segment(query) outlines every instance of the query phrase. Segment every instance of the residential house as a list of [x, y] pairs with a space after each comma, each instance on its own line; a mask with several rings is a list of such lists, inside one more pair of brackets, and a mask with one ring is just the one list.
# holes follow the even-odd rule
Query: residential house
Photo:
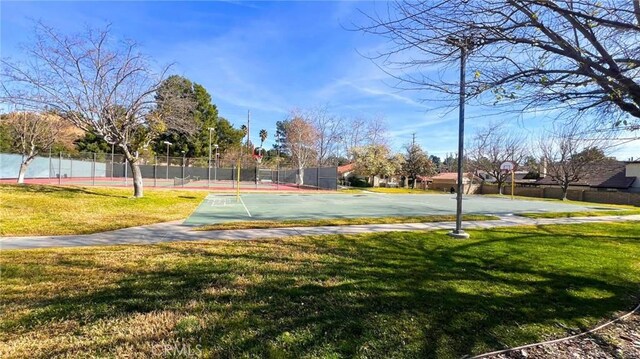
[[[623, 192], [640, 191], [640, 184], [637, 183], [640, 181], [640, 162], [633, 162], [610, 161], [610, 160], [592, 165], [588, 172], [578, 181], [570, 184], [569, 189], [575, 189], [599, 191], [621, 191]], [[560, 186], [550, 176], [546, 175], [536, 181], [536, 185], [544, 187], [551, 187]]]
[[[449, 191], [453, 187], [455, 190], [457, 187], [457, 172], [444, 172], [431, 177], [431, 185], [428, 187], [431, 189], [440, 191]], [[476, 189], [480, 184], [482, 180], [481, 178], [469, 172], [463, 174], [463, 184], [465, 193], [475, 193]]]
[[640, 160], [632, 160], [625, 163], [625, 177], [630, 178], [635, 178], [631, 185], [628, 189], [629, 192], [636, 192], [640, 193]]

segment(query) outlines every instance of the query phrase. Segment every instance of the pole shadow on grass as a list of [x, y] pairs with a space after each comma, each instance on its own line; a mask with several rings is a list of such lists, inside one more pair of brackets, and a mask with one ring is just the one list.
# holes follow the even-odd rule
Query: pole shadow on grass
[[[62, 293], [52, 298], [31, 303], [26, 299], [20, 304], [39, 308], [4, 330], [38, 330], [39, 326], [62, 319], [74, 319], [85, 325], [104, 319], [122, 318], [138, 313], [173, 310], [197, 316], [203, 324], [189, 333], [174, 332], [175, 337], [199, 344], [213, 357], [257, 356], [268, 357], [337, 356], [445, 358], [476, 354], [482, 351], [538, 341], [543, 337], [539, 326], [553, 327], [555, 322], [581, 329], [584, 318], [604, 318], [632, 303], [638, 290], [637, 282], [613, 276], [596, 277], [569, 266], [567, 272], [532, 261], [522, 262], [519, 257], [528, 254], [525, 247], [540, 242], [550, 247], [558, 233], [546, 227], [547, 233], [509, 229], [497, 231], [486, 239], [452, 242], [417, 232], [405, 233], [392, 239], [386, 235], [318, 237], [301, 240], [230, 242], [193, 245], [188, 243], [156, 245], [154, 255], [170, 255], [178, 257], [161, 265], [141, 266], [125, 272], [125, 276], [107, 288], [72, 296]], [[89, 352], [108, 349], [110, 345], [123, 345], [114, 340], [85, 348]], [[591, 289], [607, 294], [597, 297], [574, 295]], [[569, 240], [584, 240], [586, 235], [565, 236]], [[622, 238], [623, 243], [630, 244], [634, 239]], [[106, 265], [104, 271], [115, 270]], [[186, 309], [195, 302], [196, 308]]]

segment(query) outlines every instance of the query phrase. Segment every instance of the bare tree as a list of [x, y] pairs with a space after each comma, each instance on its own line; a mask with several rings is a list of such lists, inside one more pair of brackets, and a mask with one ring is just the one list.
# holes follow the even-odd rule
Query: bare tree
[[52, 114], [41, 114], [23, 111], [21, 112], [15, 112], [5, 115], [0, 118], [0, 125], [7, 129], [13, 142], [13, 148], [17, 149], [22, 156], [17, 183], [24, 183], [25, 174], [30, 164], [41, 151], [51, 148], [52, 145], [59, 140], [63, 131], [68, 125], [60, 118]]
[[475, 134], [472, 145], [468, 153], [469, 161], [469, 165], [473, 167], [475, 171], [483, 171], [495, 179], [499, 189], [499, 193], [502, 194], [502, 188], [509, 175], [500, 169], [501, 164], [506, 161], [510, 161], [516, 164], [522, 163], [527, 153], [526, 151], [527, 137], [519, 133], [507, 131], [503, 125], [490, 125], [485, 128], [480, 130]]
[[296, 184], [304, 185], [304, 169], [316, 158], [317, 154], [315, 147], [318, 140], [318, 132], [313, 123], [298, 111], [293, 111], [290, 116], [289, 120], [285, 121], [285, 140], [286, 146], [291, 155], [291, 158], [298, 170], [296, 177]]
[[345, 152], [347, 157], [352, 160], [355, 159], [352, 152], [355, 148], [373, 145], [389, 146], [388, 139], [387, 124], [383, 117], [378, 116], [371, 118], [357, 117], [350, 119], [343, 119], [342, 122], [343, 142], [345, 146]]
[[383, 116], [377, 116], [370, 119], [367, 124], [367, 129], [366, 138], [369, 145], [378, 145], [389, 146], [388, 139], [388, 129], [386, 121]]
[[457, 94], [458, 84], [444, 69], [457, 67], [460, 56], [455, 40], [464, 40], [470, 51], [466, 66], [475, 76], [469, 76], [469, 94], [485, 102], [504, 102], [510, 104], [517, 100], [524, 108], [547, 109], [559, 107], [571, 111], [595, 111], [609, 115], [600, 117], [618, 124], [632, 118], [637, 125], [640, 118], [640, 2], [636, 0], [504, 0], [452, 1], [396, 1], [382, 14], [367, 14], [369, 24], [359, 26], [360, 30], [388, 38], [393, 46], [385, 52], [370, 55], [402, 82], [401, 88], [434, 90], [446, 94]]
[[88, 29], [83, 33], [67, 36], [39, 22], [35, 29], [35, 41], [26, 47], [28, 60], [23, 62], [16, 62], [3, 58], [1, 62], [3, 81], [0, 94], [2, 100], [36, 110], [53, 109], [79, 128], [96, 133], [110, 143], [120, 147], [131, 167], [135, 197], [143, 197], [142, 175], [138, 166], [138, 151], [148, 146], [159, 133], [185, 125], [180, 110], [194, 108], [183, 103], [184, 98], [164, 98], [162, 112], [156, 106], [154, 94], [161, 83], [168, 66], [156, 74], [149, 59], [139, 52], [137, 43], [128, 40], [116, 41], [107, 27], [103, 29]]
[[367, 130], [367, 122], [364, 118], [360, 117], [354, 117], [356, 118], [348, 119], [346, 118], [342, 120], [345, 128], [345, 135], [343, 139], [345, 149], [344, 149], [346, 156], [351, 160], [355, 159], [351, 150], [365, 145]]
[[585, 131], [584, 126], [580, 126], [575, 123], [568, 123], [555, 129], [551, 135], [546, 135], [539, 140], [539, 146], [543, 161], [545, 163], [547, 175], [562, 188], [562, 200], [567, 200], [567, 192], [570, 185], [579, 181], [587, 174], [594, 170], [597, 164], [608, 160], [605, 153], [608, 147], [608, 141], [601, 133], [593, 131]]
[[306, 112], [303, 116], [309, 120], [317, 131], [317, 137], [315, 146], [317, 153], [317, 162], [319, 166], [326, 165], [327, 159], [332, 156], [338, 156], [339, 146], [344, 137], [344, 133], [345, 129], [342, 122], [335, 116], [329, 113], [326, 107], [319, 107]]

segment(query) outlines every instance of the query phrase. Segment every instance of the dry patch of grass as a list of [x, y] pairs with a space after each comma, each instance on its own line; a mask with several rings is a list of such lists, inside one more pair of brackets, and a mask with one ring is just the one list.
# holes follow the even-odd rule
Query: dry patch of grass
[[[589, 211], [561, 212], [548, 212], [540, 213], [536, 212], [528, 213], [518, 213], [517, 216], [532, 218], [562, 218], [585, 217], [612, 216], [623, 216], [640, 214], [640, 208], [635, 206], [627, 205], [606, 204], [567, 200], [562, 200], [551, 198], [543, 198], [519, 196], [514, 196], [514, 198], [521, 200], [533, 201], [556, 202], [566, 204], [574, 204], [583, 207], [587, 206], [597, 208], [597, 210]], [[503, 198], [510, 198], [510, 195], [493, 195], [484, 195], [488, 197]]]
[[562, 218], [585, 217], [614, 216], [620, 216], [635, 215], [640, 214], [640, 209], [619, 209], [617, 210], [610, 210], [588, 211], [564, 212], [557, 212], [535, 213], [526, 213], [516, 214], [519, 216], [531, 218]]
[[[244, 221], [223, 223], [201, 226], [193, 229], [199, 231], [225, 230], [242, 229], [257, 229], [276, 228], [299, 227], [334, 226], [374, 224], [418, 223], [435, 222], [446, 222], [455, 221], [456, 215], [428, 215], [426, 216], [384, 217], [369, 217], [347, 218], [323, 219], [293, 220], [271, 221]], [[489, 215], [471, 214], [473, 215], [463, 215], [463, 221], [493, 220], [498, 220], [500, 217]]]
[[42, 185], [0, 185], [0, 235], [8, 236], [85, 234], [175, 220], [184, 219], [196, 208], [206, 195], [205, 191], [174, 191], [145, 189], [145, 197], [137, 199], [132, 197], [132, 189], [122, 189], [91, 187], [61, 187]]
[[417, 189], [405, 188], [367, 187], [365, 188], [352, 188], [341, 190], [341, 192], [350, 193], [373, 192], [377, 193], [398, 194], [440, 194], [444, 193], [440, 191]]
[[529, 343], [588, 328], [619, 311], [630, 309], [638, 300], [640, 277], [640, 225], [636, 223], [615, 223], [471, 230], [470, 240], [452, 240], [442, 232], [414, 232], [289, 238], [285, 240], [180, 242], [151, 245], [8, 251], [1, 251], [3, 271], [0, 283], [0, 358], [97, 357], [294, 357], [334, 358], [349, 357], [458, 358], [495, 349]]
[[[563, 203], [575, 204], [581, 206], [588, 206], [597, 208], [597, 210], [589, 211], [563, 212], [530, 213], [522, 213], [516, 215], [531, 218], [561, 218], [584, 217], [613, 216], [623, 216], [640, 214], [640, 208], [634, 206], [628, 205], [601, 204], [597, 203], [588, 203], [577, 201], [570, 201], [550, 200], [553, 201], [557, 201]], [[551, 199], [543, 199], [548, 201]]]

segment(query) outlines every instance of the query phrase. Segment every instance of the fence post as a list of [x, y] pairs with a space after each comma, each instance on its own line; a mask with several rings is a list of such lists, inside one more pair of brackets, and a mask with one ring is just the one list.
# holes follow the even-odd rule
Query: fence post
[[94, 187], [95, 185], [95, 179], [96, 161], [96, 153], [93, 153], [92, 171], [92, 183]]
[[157, 187], [157, 156], [154, 156], [154, 170], [153, 175], [154, 183], [154, 187]]
[[231, 175], [232, 174], [231, 178], [232, 182], [232, 188], [235, 188], [235, 165], [232, 165], [232, 171]]
[[319, 176], [319, 171], [320, 167], [316, 167], [316, 184], [317, 190], [320, 190], [320, 186], [319, 181], [320, 177]]
[[73, 171], [72, 173], [73, 167], [73, 158], [72, 160], [71, 155], [69, 155], [70, 167], [70, 171], [69, 178], [73, 178]]
[[114, 144], [112, 144], [111, 161], [111, 181], [115, 180], [114, 179], [114, 148], [115, 148]]
[[59, 158], [58, 175], [58, 184], [61, 185], [61, 181], [62, 175], [61, 170], [62, 152], [59, 152]]
[[49, 147], [49, 159], [48, 174], [49, 184], [51, 181], [52, 163], [52, 157], [51, 147]]

